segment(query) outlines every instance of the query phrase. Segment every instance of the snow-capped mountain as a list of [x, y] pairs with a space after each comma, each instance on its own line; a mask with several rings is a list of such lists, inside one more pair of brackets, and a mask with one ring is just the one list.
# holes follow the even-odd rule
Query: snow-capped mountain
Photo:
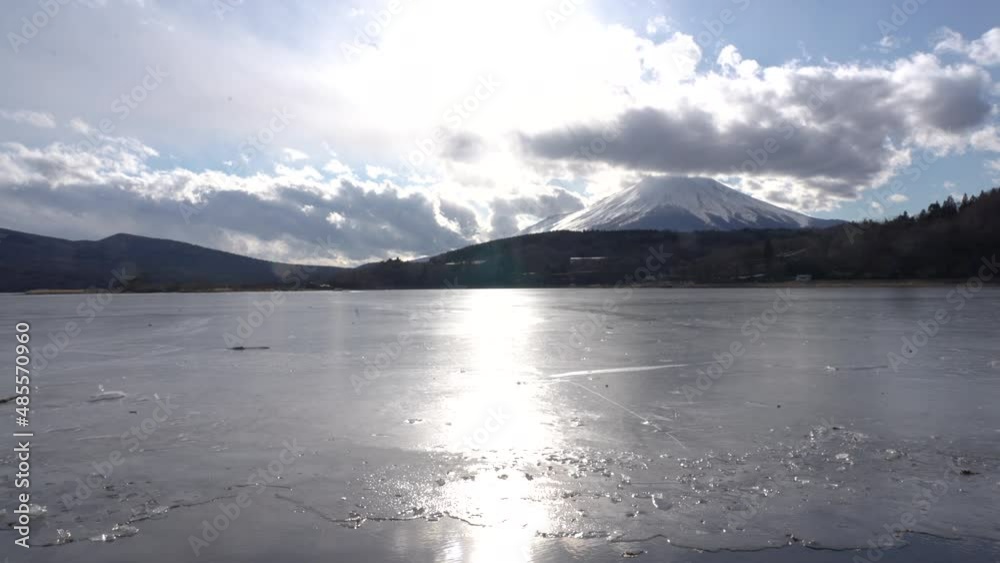
[[839, 224], [836, 220], [817, 219], [761, 201], [709, 178], [671, 177], [650, 177], [631, 187], [600, 200], [585, 209], [566, 215], [550, 217], [524, 230], [522, 234], [562, 230], [612, 230], [645, 229], [683, 231], [708, 230], [734, 230], [746, 228], [792, 228], [824, 227]]

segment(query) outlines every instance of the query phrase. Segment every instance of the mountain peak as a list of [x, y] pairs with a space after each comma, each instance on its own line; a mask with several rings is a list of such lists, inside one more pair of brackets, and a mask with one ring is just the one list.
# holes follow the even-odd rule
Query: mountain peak
[[539, 232], [559, 230], [611, 230], [644, 229], [684, 231], [709, 230], [734, 230], [746, 228], [801, 228], [829, 226], [838, 222], [814, 218], [761, 201], [710, 178], [667, 176], [649, 177], [630, 187], [602, 199], [582, 210], [558, 219], [549, 218], [529, 228], [527, 232]]

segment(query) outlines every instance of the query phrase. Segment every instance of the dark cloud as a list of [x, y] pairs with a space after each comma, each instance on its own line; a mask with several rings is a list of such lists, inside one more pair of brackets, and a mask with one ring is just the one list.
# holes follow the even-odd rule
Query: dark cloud
[[447, 138], [442, 149], [442, 156], [450, 160], [465, 162], [471, 162], [477, 160], [482, 154], [485, 148], [485, 144], [482, 138], [474, 134], [465, 132], [453, 135]]
[[[618, 121], [620, 138], [607, 144], [604, 152], [592, 153], [592, 158], [638, 170], [664, 172], [679, 174], [784, 175], [807, 179], [837, 179], [847, 184], [863, 183], [884, 168], [890, 155], [881, 149], [882, 142], [866, 136], [862, 145], [849, 135], [849, 127], [835, 124], [825, 128], [795, 126], [790, 122], [766, 124], [756, 118], [721, 130], [712, 114], [691, 107], [675, 114], [653, 109], [629, 110]], [[579, 147], [590, 145], [590, 139], [600, 134], [599, 130], [578, 129], [566, 132], [552, 132], [526, 139], [528, 149], [536, 155], [552, 159], [578, 158]]]
[[936, 61], [916, 60], [908, 62], [914, 72], [925, 72], [907, 83], [891, 72], [849, 72], [829, 70], [792, 73], [786, 88], [757, 89], [729, 96], [740, 118], [724, 121], [718, 115], [688, 103], [673, 111], [648, 108], [627, 110], [611, 128], [618, 133], [612, 141], [595, 145], [595, 139], [607, 138], [607, 126], [576, 126], [521, 138], [527, 152], [547, 159], [596, 160], [636, 170], [679, 174], [736, 175], [746, 177], [785, 177], [799, 180], [810, 187], [838, 197], [851, 197], [894, 167], [900, 148], [918, 136], [966, 134], [989, 121], [991, 107], [988, 101], [990, 77], [979, 69], [938, 67]]
[[532, 198], [522, 197], [503, 200], [495, 200], [492, 205], [493, 213], [491, 219], [491, 237], [496, 238], [514, 235], [521, 230], [518, 226], [518, 216], [525, 215], [541, 218], [578, 211], [584, 207], [583, 201], [576, 195], [562, 188], [554, 188], [553, 193]]
[[120, 232], [172, 239], [278, 261], [355, 263], [392, 257], [432, 255], [480, 241], [488, 233], [516, 233], [518, 215], [542, 217], [582, 208], [581, 198], [561, 188], [548, 187], [541, 194], [483, 202], [484, 211], [492, 212], [492, 226], [484, 228], [476, 211], [465, 204], [398, 187], [388, 181], [376, 188], [343, 179], [338, 182], [325, 181], [315, 170], [283, 167], [273, 175], [236, 176], [217, 172], [196, 173], [182, 168], [152, 171], [146, 164], [149, 148], [127, 139], [112, 139], [97, 149], [56, 143], [37, 149], [18, 144], [0, 145], [0, 226], [70, 239], [98, 239]]
[[989, 83], [985, 83], [976, 77], [961, 79], [938, 78], [932, 82], [932, 91], [921, 100], [920, 111], [931, 125], [940, 129], [951, 132], [963, 132], [980, 125], [990, 112], [991, 106], [986, 99]]
[[[432, 202], [421, 195], [402, 195], [392, 188], [376, 193], [345, 182], [336, 195], [328, 199], [293, 186], [278, 189], [275, 197], [263, 198], [241, 191], [216, 191], [205, 194], [202, 202], [193, 204], [167, 199], [147, 197], [133, 191], [105, 185], [79, 185], [55, 189], [45, 185], [9, 186], [3, 190], [4, 205], [0, 212], [0, 224], [13, 229], [70, 238], [100, 238], [119, 232], [173, 239], [277, 260], [296, 261], [338, 260], [361, 261], [401, 254], [433, 254], [468, 244], [472, 240], [437, 224]], [[327, 221], [332, 212], [345, 219], [339, 223]]]
[[478, 220], [474, 210], [459, 204], [443, 200], [439, 203], [439, 209], [442, 216], [458, 225], [460, 233], [468, 237], [474, 236], [479, 230]]

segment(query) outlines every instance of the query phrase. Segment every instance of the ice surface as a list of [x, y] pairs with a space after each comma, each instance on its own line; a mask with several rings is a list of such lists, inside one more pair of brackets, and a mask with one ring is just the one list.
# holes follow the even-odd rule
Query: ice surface
[[[626, 299], [610, 290], [510, 290], [291, 294], [241, 343], [254, 353], [234, 353], [226, 339], [268, 294], [120, 295], [33, 378], [33, 502], [48, 509], [32, 530], [40, 560], [60, 560], [60, 551], [85, 559], [149, 552], [165, 560], [192, 560], [188, 538], [244, 492], [252, 502], [206, 550], [214, 561], [249, 550], [288, 548], [286, 534], [309, 547], [327, 535], [362, 546], [377, 535], [370, 561], [427, 550], [426, 561], [459, 544], [469, 554], [528, 550], [544, 560], [553, 549], [589, 550], [592, 542], [613, 547], [592, 556], [597, 560], [669, 546], [705, 550], [781, 547], [863, 548], [890, 529], [918, 534], [994, 544], [1000, 540], [1000, 372], [994, 367], [1000, 292], [984, 290], [896, 371], [887, 359], [937, 308], [948, 307], [947, 289], [792, 289], [793, 305], [752, 342], [743, 325], [772, 306], [775, 290], [641, 290]], [[14, 321], [29, 320], [39, 348], [73, 316], [78, 296], [0, 296], [0, 338], [12, 339]], [[711, 369], [736, 341], [747, 351], [714, 377]], [[587, 324], [609, 298], [619, 307], [599, 330]], [[10, 508], [16, 491], [10, 479], [0, 481], [0, 503]], [[95, 389], [116, 389], [115, 400], [91, 401]], [[438, 544], [458, 529], [460, 543]]]

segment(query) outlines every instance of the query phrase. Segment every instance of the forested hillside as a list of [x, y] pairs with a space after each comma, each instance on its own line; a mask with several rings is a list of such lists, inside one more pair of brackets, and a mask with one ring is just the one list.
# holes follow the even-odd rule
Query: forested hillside
[[916, 216], [903, 215], [889, 221], [848, 223], [822, 229], [676, 232], [644, 230], [626, 231], [563, 231], [526, 235], [465, 247], [422, 261], [406, 262], [394, 259], [350, 269], [324, 267], [316, 268], [266, 262], [177, 242], [121, 234], [98, 241], [68, 241], [0, 229], [0, 291], [21, 291], [33, 289], [82, 289], [106, 287], [120, 268], [127, 267], [130, 278], [125, 291], [164, 291], [213, 289], [440, 288], [453, 284], [465, 287], [526, 287], [602, 285], [639, 281], [658, 284], [779, 282], [810, 274], [814, 280], [845, 280], [950, 279], [975, 275], [984, 258], [992, 258], [1000, 249], [1000, 190], [996, 189], [958, 202], [951, 199], [934, 204]]
[[715, 231], [676, 233], [665, 231], [551, 232], [497, 240], [452, 251], [417, 264], [391, 260], [340, 273], [336, 283], [348, 287], [443, 287], [446, 279], [468, 286], [547, 286], [611, 284], [632, 276], [652, 257], [660, 253], [672, 254], [654, 274], [660, 283], [711, 283], [783, 281], [805, 273], [817, 280], [860, 279], [947, 279], [975, 275], [982, 260], [1000, 252], [1000, 188], [956, 202], [951, 197], [913, 216], [905, 214], [891, 220], [848, 223], [823, 229]]

